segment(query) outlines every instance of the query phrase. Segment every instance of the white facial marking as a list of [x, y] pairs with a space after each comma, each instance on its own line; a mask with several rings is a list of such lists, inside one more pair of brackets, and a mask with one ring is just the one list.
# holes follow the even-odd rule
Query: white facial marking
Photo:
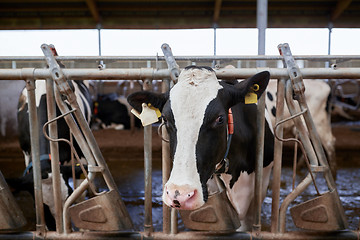
[[167, 184], [171, 183], [179, 186], [190, 185], [196, 188], [202, 199], [202, 189], [199, 174], [197, 170], [196, 159], [196, 146], [201, 126], [203, 122], [205, 111], [208, 105], [218, 94], [218, 90], [222, 88], [217, 79], [215, 73], [204, 69], [189, 69], [181, 72], [178, 82], [170, 91], [170, 102], [175, 121], [175, 125], [177, 130], [177, 144], [174, 156], [174, 163], [169, 180]]

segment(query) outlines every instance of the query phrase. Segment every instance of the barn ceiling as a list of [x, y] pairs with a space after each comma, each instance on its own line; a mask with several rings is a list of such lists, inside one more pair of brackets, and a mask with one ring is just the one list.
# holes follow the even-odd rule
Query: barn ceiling
[[[125, 0], [0, 0], [0, 29], [93, 29], [100, 25], [105, 29], [163, 29], [212, 28], [215, 22], [220, 28], [256, 28], [256, 0]], [[360, 27], [360, 0], [268, 0], [268, 28], [289, 28], [328, 27], [329, 22], [333, 22], [334, 27]]]

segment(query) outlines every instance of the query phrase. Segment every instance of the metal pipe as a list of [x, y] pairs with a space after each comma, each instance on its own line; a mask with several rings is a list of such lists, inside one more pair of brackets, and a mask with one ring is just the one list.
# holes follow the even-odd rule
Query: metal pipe
[[[144, 126], [144, 172], [145, 188], [144, 199], [145, 197], [144, 204], [145, 211], [144, 222], [144, 230], [147, 235], [149, 235], [153, 232], [152, 211], [152, 124]], [[143, 90], [147, 91], [151, 90], [151, 80], [145, 80], [143, 86]]]
[[[121, 61], [165, 61], [166, 57], [162, 56], [56, 56], [55, 59], [59, 61]], [[228, 61], [235, 60], [282, 60], [283, 58], [278, 55], [236, 55], [230, 56], [218, 55], [214, 56], [212, 55], [208, 56], [204, 55], [205, 56], [174, 56], [176, 60], [181, 61], [203, 61], [224, 60]], [[294, 55], [295, 60], [325, 61], [334, 60], [339, 61], [358, 60], [360, 59], [360, 55]], [[37, 61], [41, 62], [45, 61], [45, 57], [41, 56], [0, 56], [0, 61]]]
[[82, 195], [82, 193], [86, 191], [86, 190], [89, 186], [89, 181], [93, 181], [95, 177], [95, 174], [91, 172], [89, 172], [88, 177], [88, 179], [84, 179], [84, 180], [74, 191], [67, 199], [64, 204], [63, 214], [64, 226], [64, 232], [66, 235], [70, 233], [71, 233], [71, 223], [69, 209], [74, 202]]
[[257, 123], [256, 146], [256, 152], [255, 175], [255, 182], [254, 205], [255, 213], [254, 218], [253, 231], [257, 231], [257, 232], [261, 231], [261, 216], [262, 194], [263, 167], [264, 147], [265, 118], [264, 114], [265, 110], [265, 93], [260, 98], [258, 102], [256, 124]]
[[[308, 129], [310, 138], [314, 147], [319, 161], [321, 166], [326, 166], [326, 169], [324, 173], [324, 176], [327, 182], [330, 191], [336, 189], [336, 185], [331, 173], [329, 165], [327, 161], [325, 153], [323, 148], [321, 142], [320, 138], [318, 134], [310, 112], [306, 111], [303, 116]], [[301, 93], [298, 100], [300, 107], [301, 110], [306, 109], [304, 108], [308, 109], [307, 103], [306, 102], [304, 93]]]
[[[94, 69], [64, 69], [62, 70], [67, 79], [80, 80], [86, 79], [91, 80], [139, 80], [144, 79], [157, 80], [167, 78], [171, 75], [169, 69], [163, 69], [157, 70], [152, 68], [140, 69], [107, 69], [102, 69], [104, 70]], [[335, 69], [327, 68], [305, 68], [301, 71], [304, 79], [335, 79], [339, 78], [356, 79], [360, 79], [360, 68], [339, 68]], [[285, 78], [289, 75], [286, 69], [280, 68], [238, 68], [236, 69], [223, 69], [215, 70], [217, 77], [221, 79], [230, 78], [236, 78], [241, 79], [250, 77], [261, 71], [266, 70], [270, 72], [272, 78], [278, 79], [279, 78]], [[0, 69], [0, 80], [26, 80], [23, 73], [28, 70], [25, 68], [21, 69]], [[35, 68], [32, 76], [36, 79], [46, 79], [51, 77], [51, 72], [47, 69]]]
[[[170, 156], [170, 150], [169, 143], [165, 141], [162, 141], [162, 178], [163, 190], [165, 184], [168, 180], [170, 176], [171, 163]], [[170, 222], [171, 212], [171, 208], [170, 208], [165, 204], [163, 204], [163, 233], [169, 234], [171, 229]], [[162, 83], [162, 92], [164, 93], [168, 91], [170, 87], [170, 83], [168, 79], [164, 79]], [[162, 127], [161, 132], [163, 140], [164, 139], [169, 139], [169, 136], [167, 131], [165, 127]]]
[[[272, 194], [271, 231], [273, 233], [277, 233], [279, 224], [279, 214], [280, 194], [281, 176], [282, 156], [283, 142], [275, 138], [274, 149], [274, 163], [273, 167]], [[277, 123], [283, 119], [285, 91], [285, 79], [278, 79], [277, 91], [276, 114], [276, 118], [275, 122]], [[279, 125], [279, 126], [276, 130], [278, 135], [281, 139], [283, 136], [283, 125]]]
[[257, 0], [257, 19], [258, 39], [258, 55], [265, 55], [265, 40], [267, 24], [268, 6], [268, 0]]
[[164, 43], [161, 47], [167, 64], [170, 71], [170, 77], [174, 82], [178, 80], [177, 79], [180, 73], [179, 71], [179, 67], [175, 60], [170, 47], [168, 44]]
[[45, 233], [45, 223], [43, 201], [41, 175], [40, 157], [39, 134], [39, 127], [37, 113], [35, 90], [35, 80], [31, 76], [31, 71], [27, 75], [26, 86], [28, 97], [29, 123], [31, 143], [31, 154], [33, 166], [34, 192], [35, 201], [36, 219], [36, 235], [42, 237]]
[[[328, 233], [330, 232], [301, 231], [281, 233], [276, 234], [268, 232], [255, 233], [253, 232], [234, 232], [229, 234], [216, 232], [188, 231], [184, 232], [181, 232], [175, 235], [171, 235], [158, 232], [153, 233], [151, 238], [157, 240], [165, 240], [169, 239], [180, 240], [187, 239], [191, 240], [194, 239], [198, 240], [225, 239], [229, 240], [248, 239], [280, 240], [286, 239], [297, 240], [301, 240], [305, 239], [310, 240], [338, 240], [342, 239], [351, 240], [358, 240], [360, 235], [359, 231], [339, 231]], [[100, 240], [105, 239], [145, 239], [144, 233], [140, 232], [120, 232], [116, 231], [112, 232], [102, 232], [87, 231], [83, 232], [76, 232], [66, 235], [64, 234], [60, 235], [55, 232], [48, 232], [46, 238], [47, 239], [61, 240], [78, 239]], [[37, 236], [32, 232], [22, 232], [20, 233], [8, 233], [0, 234], [0, 239], [18, 240], [21, 239], [32, 240]]]
[[[279, 229], [280, 233], [285, 233], [285, 227], [286, 223], [285, 219], [286, 215], [286, 211], [290, 203], [309, 186], [312, 181], [312, 177], [310, 172], [287, 197], [283, 201], [280, 207], [279, 218]], [[310, 141], [306, 133], [306, 130], [301, 119], [299, 118], [293, 118], [294, 122], [299, 134], [299, 136], [303, 144], [311, 165], [318, 166], [318, 162], [317, 158]], [[289, 111], [291, 115], [296, 115], [296, 110], [294, 102], [292, 98], [293, 94], [292, 86], [291, 84], [291, 80], [287, 80], [286, 85], [286, 100]], [[314, 178], [316, 173], [313, 173]]]
[[[51, 164], [52, 174], [52, 180], [54, 200], [55, 209], [55, 213], [56, 229], [57, 233], [63, 233], [63, 225], [62, 210], [61, 191], [60, 182], [61, 180], [59, 160], [59, 150], [58, 143], [50, 141]], [[56, 118], [56, 109], [54, 91], [54, 81], [50, 78], [46, 80], [46, 89], [47, 109], [48, 119], [50, 120]], [[56, 121], [49, 124], [49, 137], [53, 139], [58, 139], [57, 125]]]
[[[260, 232], [261, 230], [261, 216], [262, 194], [263, 163], [264, 153], [264, 148], [265, 116], [264, 117], [265, 109], [265, 93], [260, 98], [258, 102], [257, 111], [257, 117], [256, 121], [257, 125], [256, 144], [256, 152], [255, 175], [255, 180], [254, 207], [255, 211], [254, 218], [253, 231]], [[258, 55], [265, 54], [265, 35], [267, 24], [267, 0], [257, 0], [257, 17], [258, 39]], [[265, 67], [266, 63], [263, 61], [257, 61], [257, 67]]]
[[173, 208], [171, 208], [171, 234], [178, 234], [178, 213], [177, 209]]

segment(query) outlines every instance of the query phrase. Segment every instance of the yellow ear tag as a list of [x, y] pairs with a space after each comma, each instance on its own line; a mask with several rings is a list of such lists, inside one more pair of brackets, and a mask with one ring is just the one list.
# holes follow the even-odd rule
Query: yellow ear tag
[[258, 98], [257, 94], [253, 93], [259, 90], [259, 86], [258, 84], [254, 84], [250, 91], [245, 97], [245, 104], [252, 104], [257, 103], [257, 98]]
[[149, 125], [158, 121], [158, 116], [157, 118], [156, 110], [151, 109], [147, 104], [143, 103], [142, 106], [142, 112], [140, 114], [140, 118], [143, 126], [145, 126]]
[[159, 109], [153, 106], [149, 103], [148, 106], [151, 108], [149, 109], [155, 110], [157, 117], [160, 118], [161, 117], [161, 113]]

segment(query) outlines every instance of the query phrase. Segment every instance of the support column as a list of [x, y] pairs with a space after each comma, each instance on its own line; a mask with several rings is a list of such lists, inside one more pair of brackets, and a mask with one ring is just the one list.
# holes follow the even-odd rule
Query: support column
[[[263, 94], [259, 100], [258, 104], [257, 115], [257, 130], [256, 140], [257, 138], [256, 147], [256, 155], [255, 178], [255, 189], [254, 202], [255, 210], [253, 231], [261, 232], [261, 215], [262, 193], [263, 164], [264, 146], [265, 118], [264, 114], [265, 108], [265, 94]], [[258, 55], [265, 55], [265, 35], [267, 24], [267, 0], [257, 0], [257, 17], [258, 39]], [[257, 61], [257, 67], [265, 67], [265, 61]]]

